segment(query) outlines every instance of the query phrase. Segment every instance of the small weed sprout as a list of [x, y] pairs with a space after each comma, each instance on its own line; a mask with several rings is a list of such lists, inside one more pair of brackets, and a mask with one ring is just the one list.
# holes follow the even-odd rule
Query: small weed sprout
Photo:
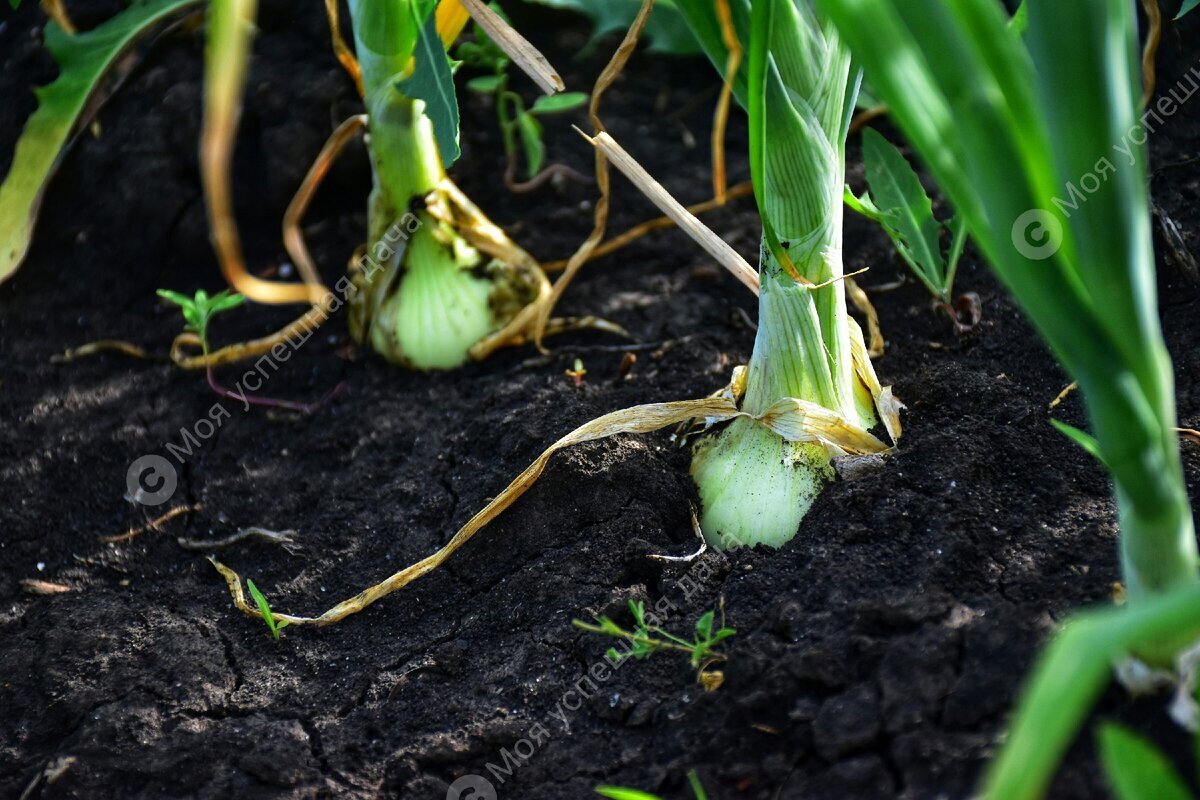
[[714, 630], [716, 612], [709, 610], [696, 621], [693, 639], [689, 641], [670, 633], [664, 629], [647, 621], [644, 602], [629, 600], [629, 608], [635, 623], [633, 630], [626, 630], [607, 616], [598, 616], [595, 625], [574, 619], [573, 624], [584, 631], [626, 640], [630, 642], [630, 650], [623, 653], [611, 647], [606, 654], [610, 661], [615, 663], [629, 657], [644, 660], [660, 650], [673, 650], [687, 653], [691, 664], [698, 672], [698, 680], [711, 690], [720, 685], [720, 680], [713, 681], [709, 669], [713, 663], [725, 660], [725, 655], [714, 650], [717, 644], [735, 634], [737, 630], [723, 626]]
[[262, 615], [263, 619], [267, 626], [273, 638], [278, 641], [280, 638], [280, 630], [288, 624], [286, 620], [276, 620], [265, 597], [262, 593], [255, 585], [252, 580], [247, 579], [247, 586], [250, 593]]
[[582, 360], [577, 357], [574, 361], [573, 368], [569, 369], [564, 372], [565, 376], [571, 379], [575, 387], [582, 387], [587, 371]]
[[[158, 296], [178, 306], [185, 320], [185, 330], [195, 335], [205, 357], [210, 354], [208, 331], [209, 324], [216, 315], [240, 306], [246, 301], [245, 295], [224, 290], [210, 297], [204, 290], [197, 290], [192, 298], [181, 293], [159, 288]], [[239, 394], [217, 383], [212, 361], [208, 361], [206, 368], [207, 382], [212, 391], [222, 398], [239, 401], [248, 409], [252, 405], [277, 408], [308, 414], [334, 397], [344, 388], [344, 384], [339, 384], [316, 403], [298, 403], [250, 394], [243, 389]]]
[[[640, 790], [623, 787], [603, 785], [595, 788], [597, 794], [610, 800], [664, 800], [660, 797]], [[695, 769], [690, 769], [687, 773], [687, 777], [694, 796], [694, 800], [708, 800], [708, 796], [701, 784]]]
[[159, 288], [158, 296], [179, 306], [186, 323], [185, 330], [192, 332], [199, 338], [203, 352], [207, 355], [209, 351], [208, 336], [208, 323], [218, 314], [242, 305], [246, 299], [244, 295], [233, 293], [229, 290], [224, 290], [211, 297], [203, 290], [197, 290], [194, 296], [190, 298], [178, 292]]
[[[557, 95], [541, 96], [528, 108], [521, 95], [509, 88], [509, 68], [511, 60], [479, 25], [474, 24], [475, 41], [464, 42], [457, 47], [456, 55], [466, 66], [489, 73], [469, 80], [466, 85], [468, 90], [477, 94], [491, 96], [495, 105], [498, 123], [506, 158], [505, 184], [513, 191], [532, 190], [553, 172], [567, 169], [561, 165], [545, 166], [545, 147], [539, 117], [571, 111], [582, 107], [589, 97], [584, 92], [565, 92]], [[516, 182], [518, 139], [523, 152], [526, 175], [525, 183]]]

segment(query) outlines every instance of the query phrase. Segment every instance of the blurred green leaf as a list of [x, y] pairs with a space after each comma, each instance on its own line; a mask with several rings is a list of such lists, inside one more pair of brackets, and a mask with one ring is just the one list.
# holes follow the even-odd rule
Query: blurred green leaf
[[553, 95], [542, 95], [537, 98], [529, 110], [530, 114], [550, 114], [561, 113], [576, 109], [587, 103], [589, 94], [582, 92], [565, 92]]
[[614, 800], [662, 800], [661, 797], [639, 790], [621, 787], [611, 786], [599, 786], [595, 790], [600, 796]]
[[532, 178], [540, 172], [545, 158], [545, 148], [542, 138], [542, 127], [539, 121], [530, 113], [522, 111], [517, 114], [516, 120], [524, 151], [529, 177]]
[[499, 75], [489, 75], [474, 78], [466, 82], [466, 88], [470, 91], [482, 94], [493, 94], [504, 84], [504, 77]]
[[1200, 0], [1185, 0], [1179, 12], [1174, 19], [1179, 19], [1200, 5]]
[[1096, 439], [1089, 434], [1075, 427], [1055, 419], [1049, 419], [1050, 424], [1057, 430], [1090, 455], [1102, 463], [1105, 463], [1099, 444]]
[[1192, 796], [1185, 784], [1174, 768], [1159, 750], [1147, 740], [1124, 727], [1114, 723], [1105, 723], [1098, 728], [1097, 741], [1103, 767], [1116, 800], [1191, 800]]

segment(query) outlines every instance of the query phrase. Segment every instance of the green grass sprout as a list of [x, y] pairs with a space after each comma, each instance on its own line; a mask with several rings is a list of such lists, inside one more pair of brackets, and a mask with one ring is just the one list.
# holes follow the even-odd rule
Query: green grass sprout
[[272, 637], [276, 640], [280, 640], [280, 631], [288, 624], [286, 620], [276, 621], [268, 602], [262, 593], [251, 580], [247, 579], [247, 587], [259, 610], [265, 623], [270, 631]]
[[[214, 317], [244, 304], [246, 300], [244, 295], [233, 293], [228, 289], [211, 296], [204, 290], [197, 290], [192, 297], [170, 290], [158, 289], [158, 296], [179, 307], [185, 322], [185, 330], [195, 334], [205, 355], [210, 354], [209, 327]], [[242, 403], [247, 409], [253, 405], [295, 411], [306, 414], [325, 404], [345, 388], [345, 384], [341, 382], [316, 403], [301, 403], [253, 394], [244, 390], [237, 392], [230, 390], [218, 382], [213, 365], [209, 362], [206, 366], [206, 379], [211, 390], [222, 398]]]
[[[624, 787], [602, 785], [595, 788], [597, 794], [610, 800], [664, 800], [659, 796], [640, 790]], [[688, 769], [687, 778], [695, 800], [708, 800], [708, 796], [701, 784], [696, 769]]]

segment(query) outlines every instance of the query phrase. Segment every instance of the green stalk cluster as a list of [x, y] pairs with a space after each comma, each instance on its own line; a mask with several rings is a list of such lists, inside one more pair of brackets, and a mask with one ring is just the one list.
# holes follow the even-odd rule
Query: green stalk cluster
[[[1112, 475], [1119, 516], [1125, 585], [1132, 602], [1197, 582], [1196, 539], [1179, 456], [1172, 371], [1158, 322], [1143, 124], [1135, 109], [1140, 90], [1134, 12], [1124, 0], [1026, 0], [1027, 29], [1019, 35], [993, 0], [963, 0], [949, 5], [936, 0], [823, 0], [820, 5], [836, 21], [867, 69], [872, 85], [969, 226], [970, 234], [1083, 392], [1093, 435], [1069, 429], [1069, 435], [1100, 457]], [[1085, 194], [1076, 185], [1096, 189]]]
[[[747, 371], [742, 410], [756, 416], [784, 397], [817, 403], [858, 428], [868, 429], [877, 422], [872, 399], [855, 369], [843, 278], [842, 235], [845, 140], [857, 86], [851, 79], [850, 56], [831, 29], [823, 28], [807, 8], [787, 0], [759, 0], [751, 8], [746, 1], [733, 4], [734, 19], [750, 27], [748, 75], [734, 90], [749, 114], [752, 170], [763, 227], [760, 261], [759, 327]], [[801, 520], [833, 474], [830, 463], [837, 450], [825, 442], [789, 442], [751, 418], [742, 417], [695, 447], [692, 469], [702, 503], [701, 529], [715, 547], [785, 544], [796, 534]], [[712, 34], [712, 2], [681, 2], [681, 9], [716, 64], [725, 63], [721, 36]]]
[[[1158, 318], [1145, 144], [1153, 110], [1140, 114], [1136, 10], [1127, 0], [1026, 0], [1011, 23], [995, 0], [818, 0], [818, 5], [838, 25], [896, 123], [965, 220], [971, 236], [1082, 392], [1092, 433], [1055, 425], [1102, 461], [1111, 474], [1120, 525], [1120, 553], [1128, 603], [1122, 608], [1081, 616], [1068, 623], [1044, 655], [1023, 698], [1004, 749], [988, 773], [983, 796], [1003, 800], [1043, 797], [1054, 771], [1116, 664], [1133, 656], [1154, 667], [1188, 669], [1182, 653], [1194, 647], [1200, 624], [1196, 536], [1179, 454], [1172, 368]], [[1154, 773], [1140, 757], [1143, 796], [1169, 796], [1150, 786]], [[1193, 702], [1186, 681], [1180, 690]]]

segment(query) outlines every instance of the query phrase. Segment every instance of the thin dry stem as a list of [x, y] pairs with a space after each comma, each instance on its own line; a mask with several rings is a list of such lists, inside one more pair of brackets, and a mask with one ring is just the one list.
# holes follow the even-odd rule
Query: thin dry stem
[[52, 356], [50, 360], [54, 364], [69, 363], [81, 358], [90, 356], [105, 352], [117, 352], [132, 358], [143, 360], [166, 360], [149, 354], [141, 347], [125, 340], [99, 340], [92, 342], [86, 343], [78, 347], [68, 349], [60, 355]]
[[714, 113], [714, 120], [711, 142], [713, 193], [713, 200], [719, 205], [724, 205], [727, 198], [726, 187], [725, 133], [732, 96], [734, 80], [742, 59], [743, 52], [734, 27], [728, 0], [715, 0], [717, 16], [720, 24], [723, 41], [728, 51], [723, 86]]
[[306, 243], [300, 224], [315, 194], [337, 157], [358, 131], [366, 126], [367, 115], [356, 115], [347, 119], [336, 128], [322, 148], [285, 212], [282, 223], [282, 234], [285, 247], [305, 282], [314, 285], [321, 285], [321, 280]]
[[77, 29], [73, 23], [62, 1], [63, 0], [41, 0], [40, 4], [43, 11], [65, 32], [72, 35], [77, 34]]
[[588, 139], [600, 151], [649, 199], [714, 258], [722, 266], [728, 270], [741, 282], [757, 294], [759, 289], [758, 272], [735, 250], [672, 197], [669, 192], [653, 179], [645, 169], [606, 132], [602, 132]]
[[[271, 350], [275, 345], [303, 337], [304, 340], [327, 320], [328, 316], [320, 306], [314, 305], [289, 325], [268, 336], [246, 342], [232, 344], [207, 353], [203, 353], [203, 344], [198, 336], [191, 332], [180, 333], [172, 343], [170, 358], [176, 365], [188, 370], [203, 369], [233, 363], [258, 356]], [[186, 351], [191, 348], [201, 352], [190, 354]]]
[[333, 50], [337, 59], [353, 81], [360, 97], [364, 95], [364, 89], [361, 68], [355, 56], [348, 46], [342, 35], [340, 25], [338, 0], [325, 0], [325, 6], [329, 23]]
[[[583, 424], [548, 447], [502, 491], [455, 533], [440, 550], [314, 617], [304, 617], [275, 613], [275, 617], [290, 624], [328, 625], [342, 620], [436, 569], [484, 527], [510, 506], [536, 482], [555, 453], [564, 448], [621, 434], [643, 434], [695, 420], [714, 424], [740, 417], [753, 419], [789, 441], [819, 443], [838, 452], [861, 454], [885, 452], [890, 447], [855, 424], [816, 404], [794, 398], [782, 399], [757, 416], [739, 410], [737, 392], [739, 370], [735, 371], [734, 381], [722, 393], [702, 399], [642, 405], [615, 411]], [[247, 603], [239, 575], [227, 566], [209, 559], [227, 582], [235, 606], [245, 614], [262, 618], [259, 611]], [[891, 398], [890, 387], [881, 389], [871, 387], [890, 435], [899, 436], [899, 428], [889, 423], [886, 409], [898, 407]], [[862, 367], [856, 357], [856, 368]]]
[[512, 61], [535, 82], [545, 94], [550, 95], [565, 89], [562, 78], [539, 51], [482, 0], [459, 0], [471, 17]]
[[[568, 286], [602, 240], [606, 231], [610, 204], [610, 178], [604, 154], [598, 149], [595, 153], [595, 175], [600, 194], [595, 207], [593, 230], [568, 261], [566, 268], [553, 286], [550, 295], [544, 303], [539, 303], [534, 323], [533, 342], [542, 353], [548, 352], [542, 343], [551, 313]], [[641, 32], [653, 8], [654, 0], [643, 0], [642, 6], [619, 46], [595, 83], [589, 102], [589, 117], [595, 133], [603, 133], [604, 127], [599, 115], [599, 105], [603, 95], [620, 74], [635, 49]]]
[[846, 276], [845, 282], [847, 295], [858, 311], [863, 314], [867, 321], [868, 343], [868, 352], [871, 358], [877, 358], [883, 354], [885, 347], [885, 343], [882, 333], [878, 313], [866, 292], [850, 276]]
[[1078, 388], [1078, 382], [1072, 382], [1062, 389], [1050, 403], [1047, 410], [1052, 410], [1058, 406], [1073, 392]]
[[1156, 86], [1156, 57], [1161, 38], [1162, 26], [1162, 16], [1158, 0], [1142, 0], [1142, 5], [1147, 17], [1148, 23], [1147, 37], [1143, 50], [1142, 60], [1143, 80], [1143, 94], [1141, 102], [1141, 108], [1147, 107], [1153, 98]]
[[[233, 149], [239, 121], [242, 86], [245, 76], [245, 57], [243, 53], [232, 63], [208, 71], [207, 80], [218, 80], [216, 85], [206, 86], [206, 98], [201, 140], [201, 175], [213, 243], [223, 275], [233, 288], [253, 301], [270, 304], [306, 303], [317, 304], [328, 292], [324, 286], [280, 283], [263, 280], [252, 275], [246, 269], [240, 237], [233, 211], [231, 172]], [[252, 2], [243, 12], [252, 15], [255, 7]], [[245, 21], [247, 31], [252, 29], [253, 16]]]
[[[652, 232], [675, 227], [676, 223], [674, 219], [664, 215], [639, 224], [599, 245], [592, 253], [589, 260], [595, 260], [622, 248]], [[751, 182], [745, 181], [727, 189], [724, 203], [714, 198], [685, 207], [689, 213], [697, 216], [724, 206], [728, 201], [752, 195], [754, 190]], [[543, 268], [547, 273], [560, 271], [565, 268], [568, 261], [564, 259], [543, 264]]]
[[864, 110], [858, 113], [853, 117], [848, 129], [848, 136], [856, 133], [868, 124], [877, 119], [887, 115], [888, 109], [886, 105], [879, 105]]
[[102, 543], [120, 543], [129, 541], [151, 530], [161, 532], [163, 524], [183, 514], [199, 512], [203, 507], [199, 504], [177, 506], [158, 517], [137, 528], [132, 527], [123, 534], [99, 538]]

